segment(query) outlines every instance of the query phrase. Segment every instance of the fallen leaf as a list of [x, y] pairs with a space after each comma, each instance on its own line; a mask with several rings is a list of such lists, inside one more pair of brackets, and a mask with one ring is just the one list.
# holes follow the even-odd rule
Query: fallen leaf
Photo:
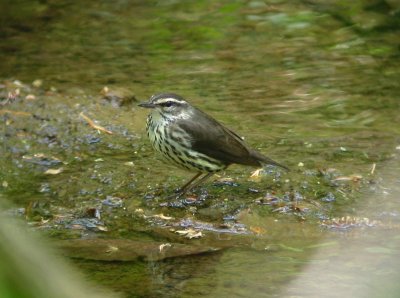
[[38, 79], [37, 79], [33, 81], [32, 84], [34, 87], [38, 88], [42, 86], [43, 82], [42, 80]]
[[111, 246], [111, 244], [108, 248], [108, 250], [106, 250], [106, 253], [113, 253], [118, 251], [119, 249], [119, 248], [115, 246]]
[[256, 227], [250, 226], [250, 228], [249, 229], [254, 233], [257, 235], [261, 235], [266, 233], [266, 230], [264, 228], [260, 227]]
[[185, 236], [185, 238], [191, 239], [195, 238], [199, 238], [203, 237], [203, 235], [201, 231], [197, 231], [193, 229], [189, 228], [191, 229], [183, 230], [178, 230], [174, 232], [177, 233], [177, 234]]
[[[166, 216], [162, 214], [157, 214], [155, 215], [147, 215], [147, 216], [145, 215], [142, 217], [147, 218], [157, 218], [165, 220], [171, 220], [175, 218], [167, 216]], [[137, 213], [141, 213], [143, 212], [139, 212]]]
[[166, 216], [162, 214], [157, 214], [159, 215], [154, 215], [154, 217], [166, 220], [170, 220], [174, 219], [174, 217]]
[[361, 175], [353, 174], [354, 175], [344, 176], [340, 176], [335, 178], [334, 181], [351, 181], [356, 182], [361, 180], [362, 178], [362, 176]]
[[161, 253], [164, 249], [165, 248], [173, 246], [169, 243], [164, 243], [160, 245], [159, 248], [159, 252]]
[[53, 175], [59, 174], [59, 173], [63, 172], [63, 168], [61, 167], [62, 168], [54, 169], [49, 169], [44, 172], [44, 174]]

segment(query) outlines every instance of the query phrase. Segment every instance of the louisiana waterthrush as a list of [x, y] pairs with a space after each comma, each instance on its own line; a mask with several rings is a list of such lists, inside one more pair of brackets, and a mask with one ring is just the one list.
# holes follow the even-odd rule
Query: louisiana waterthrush
[[147, 119], [147, 134], [154, 149], [162, 154], [167, 160], [184, 169], [197, 172], [194, 177], [178, 190], [180, 196], [202, 183], [214, 173], [225, 169], [233, 163], [259, 167], [267, 164], [278, 166], [287, 170], [288, 168], [263, 155], [257, 151], [248, 147], [241, 137], [231, 130], [227, 128], [210, 116], [189, 104], [183, 97], [172, 93], [161, 93], [152, 96], [148, 102], [140, 103], [140, 107], [152, 109]]

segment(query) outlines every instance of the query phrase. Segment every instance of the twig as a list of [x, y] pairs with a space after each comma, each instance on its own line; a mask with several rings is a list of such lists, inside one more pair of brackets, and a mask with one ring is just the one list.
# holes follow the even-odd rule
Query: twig
[[1, 109], [0, 111], [0, 115], [7, 114], [12, 114], [18, 116], [30, 116], [31, 114], [31, 113], [20, 111], [14, 111], [6, 109]]
[[376, 163], [373, 163], [372, 168], [370, 173], [372, 174], [370, 175], [373, 175], [375, 171], [376, 165]]
[[95, 129], [106, 133], [108, 134], [112, 134], [114, 133], [101, 126], [94, 123], [95, 122], [81, 112], [79, 115], [86, 121], [89, 125], [90, 126]]

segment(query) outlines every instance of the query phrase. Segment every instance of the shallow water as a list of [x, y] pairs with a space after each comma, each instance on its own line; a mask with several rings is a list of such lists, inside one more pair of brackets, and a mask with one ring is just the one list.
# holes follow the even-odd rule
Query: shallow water
[[[326, 3], [274, 1], [268, 4], [258, 1], [182, 2], [178, 1], [118, 2], [93, 1], [84, 5], [65, 3], [32, 3], [19, 7], [9, 2], [0, 31], [0, 70], [1, 98], [19, 88], [17, 99], [1, 107], [2, 126], [1, 191], [18, 209], [14, 212], [55, 240], [77, 238], [131, 239], [216, 247], [221, 250], [213, 253], [178, 257], [159, 261], [103, 262], [79, 258], [73, 262], [85, 272], [89, 279], [132, 297], [172, 296], [189, 297], [205, 296], [262, 297], [397, 297], [399, 236], [399, 160], [400, 144], [399, 83], [400, 79], [399, 38], [399, 7], [392, 3], [362, 1]], [[244, 136], [250, 145], [292, 169], [290, 173], [268, 168], [259, 178], [251, 178], [251, 168], [234, 166], [196, 192], [197, 200], [167, 200], [166, 196], [190, 175], [165, 163], [154, 154], [144, 133], [146, 111], [137, 107], [135, 101], [120, 106], [118, 97], [142, 100], [159, 91], [174, 91]], [[185, 230], [191, 226], [204, 234], [200, 239], [188, 239], [169, 230]], [[110, 136], [90, 128], [80, 114], [84, 114], [114, 133]], [[48, 169], [61, 169], [58, 174], [48, 174]], [[100, 92], [106, 85], [111, 92]]]

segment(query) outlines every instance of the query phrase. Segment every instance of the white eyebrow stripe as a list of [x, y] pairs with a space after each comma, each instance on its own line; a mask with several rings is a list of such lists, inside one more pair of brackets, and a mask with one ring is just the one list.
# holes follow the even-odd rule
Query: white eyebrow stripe
[[168, 102], [182, 103], [184, 103], [184, 101], [181, 101], [174, 98], [160, 98], [162, 99], [158, 99], [153, 103], [158, 104], [162, 104]]

